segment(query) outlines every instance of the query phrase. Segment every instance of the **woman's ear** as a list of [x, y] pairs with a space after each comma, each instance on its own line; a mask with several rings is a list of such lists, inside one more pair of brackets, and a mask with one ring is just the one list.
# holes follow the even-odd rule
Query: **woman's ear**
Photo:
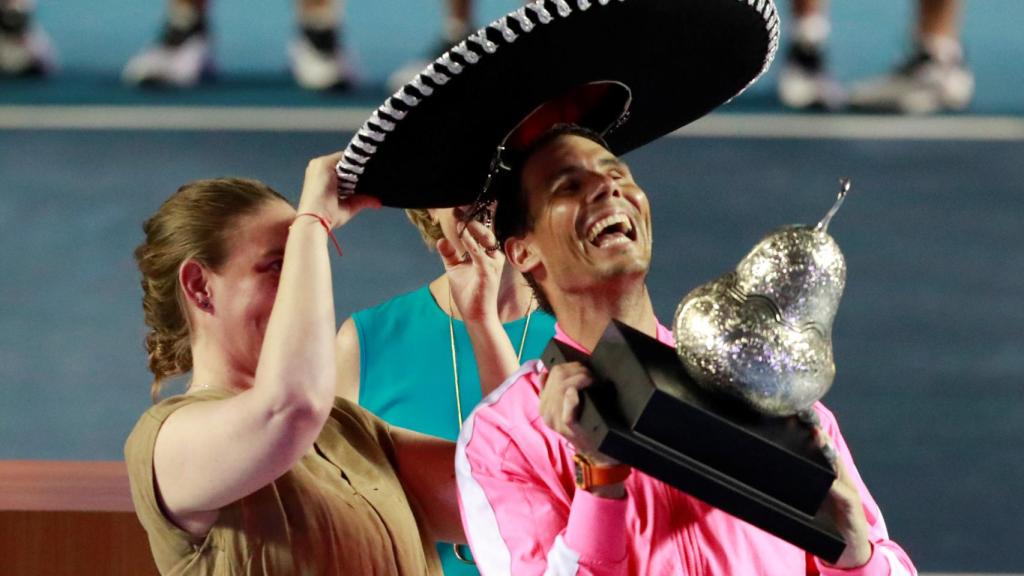
[[189, 304], [205, 312], [213, 312], [212, 296], [206, 270], [200, 263], [190, 259], [183, 263], [179, 270], [179, 283], [186, 300]]

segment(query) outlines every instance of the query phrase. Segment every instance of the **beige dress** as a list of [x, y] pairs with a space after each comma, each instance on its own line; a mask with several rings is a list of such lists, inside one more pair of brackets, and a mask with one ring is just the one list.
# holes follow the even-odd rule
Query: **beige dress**
[[363, 409], [343, 399], [337, 399], [328, 420], [315, 443], [314, 450], [273, 483], [221, 509], [217, 520], [205, 538], [195, 538], [172, 523], [161, 510], [154, 487], [153, 456], [155, 441], [162, 423], [177, 409], [192, 403], [229, 397], [230, 393], [212, 390], [169, 398], [144, 412], [125, 444], [125, 453], [135, 510], [148, 536], [157, 567], [163, 575], [229, 576], [254, 575], [296, 575], [337, 576], [442, 574], [435, 547], [401, 485], [393, 467], [394, 451], [387, 424]]

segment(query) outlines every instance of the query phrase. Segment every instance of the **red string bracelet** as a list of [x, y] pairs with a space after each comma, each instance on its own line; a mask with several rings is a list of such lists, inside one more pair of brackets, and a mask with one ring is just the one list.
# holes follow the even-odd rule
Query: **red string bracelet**
[[323, 216], [319, 214], [311, 212], [303, 212], [297, 214], [295, 218], [296, 219], [303, 216], [310, 216], [316, 218], [324, 228], [335, 247], [340, 257], [343, 256], [341, 247], [333, 231], [331, 222]]

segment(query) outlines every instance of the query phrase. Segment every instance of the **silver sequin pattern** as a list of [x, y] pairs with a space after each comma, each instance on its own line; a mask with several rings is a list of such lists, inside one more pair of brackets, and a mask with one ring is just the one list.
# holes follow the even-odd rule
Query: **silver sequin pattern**
[[[831, 340], [832, 324], [845, 286], [846, 266], [841, 250], [827, 231], [827, 220], [826, 225], [785, 227], [773, 232], [761, 240], [734, 270], [691, 291], [678, 305], [673, 327], [678, 353], [689, 374], [702, 386], [737, 397], [758, 411], [773, 416], [788, 416], [809, 408], [829, 390], [835, 374]], [[837, 206], [846, 194], [842, 190]]]

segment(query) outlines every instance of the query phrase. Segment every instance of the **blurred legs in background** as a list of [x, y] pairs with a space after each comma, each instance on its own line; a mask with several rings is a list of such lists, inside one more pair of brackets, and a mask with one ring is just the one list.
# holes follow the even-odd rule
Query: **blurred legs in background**
[[918, 17], [913, 48], [906, 60], [887, 75], [855, 84], [850, 92], [850, 104], [859, 109], [916, 114], [926, 114], [946, 110], [961, 110], [968, 106], [974, 94], [974, 77], [966, 65], [959, 35], [960, 0], [918, 0]]
[[213, 65], [207, 29], [206, 0], [170, 0], [162, 32], [156, 43], [131, 59], [123, 72], [123, 79], [130, 84], [183, 87], [193, 86], [212, 72]]
[[825, 47], [830, 31], [830, 24], [826, 13], [826, 0], [793, 0], [792, 5], [794, 23], [792, 27], [791, 44], [780, 72], [778, 87], [779, 98], [787, 106], [798, 109], [810, 108], [832, 110], [842, 107], [845, 102], [845, 95], [841, 86], [827, 72]]
[[396, 91], [409, 82], [424, 68], [436, 58], [463, 40], [473, 31], [473, 0], [444, 0], [446, 11], [444, 30], [433, 47], [427, 58], [417, 59], [409, 62], [388, 76], [387, 85], [391, 91]]
[[778, 89], [780, 100], [787, 106], [799, 109], [814, 108], [834, 110], [848, 104], [856, 109], [914, 114], [923, 114], [967, 108], [973, 96], [975, 79], [966, 65], [959, 39], [960, 0], [919, 0], [913, 47], [909, 56], [889, 74], [854, 84], [847, 96], [837, 82], [826, 72], [825, 47], [830, 28], [824, 0], [793, 0], [793, 27], [792, 42], [780, 75]]
[[0, 0], [0, 76], [39, 76], [47, 74], [55, 70], [55, 53], [47, 36], [39, 26], [32, 21], [33, 3], [29, 0]]
[[295, 80], [301, 87], [312, 90], [338, 90], [350, 88], [356, 79], [351, 66], [345, 57], [341, 31], [339, 24], [344, 6], [341, 0], [298, 0], [299, 35], [292, 41], [289, 51], [291, 68]]
[[[147, 48], [131, 59], [123, 71], [123, 79], [129, 84], [180, 87], [192, 87], [213, 73], [213, 60], [207, 18], [207, 0], [170, 0], [161, 36], [153, 46]], [[345, 58], [338, 25], [340, 6], [333, 0], [299, 0], [297, 4], [299, 32], [289, 47], [290, 66], [294, 78], [301, 87], [312, 90], [345, 89], [353, 82], [353, 73]]]

